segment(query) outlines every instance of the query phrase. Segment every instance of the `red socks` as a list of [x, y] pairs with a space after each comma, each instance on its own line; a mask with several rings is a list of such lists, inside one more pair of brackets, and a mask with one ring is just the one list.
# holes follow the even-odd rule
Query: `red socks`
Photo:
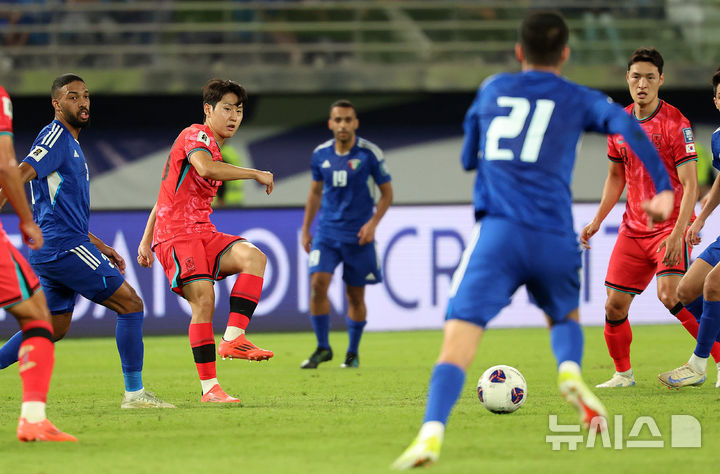
[[606, 317], [606, 321], [604, 333], [609, 353], [614, 361], [617, 372], [624, 372], [631, 369], [630, 358], [630, 347], [632, 340], [632, 331], [627, 316], [623, 319], [618, 321], [609, 321]]
[[54, 350], [52, 325], [46, 321], [36, 320], [28, 323], [22, 328], [23, 338], [18, 354], [19, 370], [23, 387], [23, 402], [36, 401], [46, 403], [49, 386], [54, 364]]
[[206, 380], [216, 378], [216, 365], [215, 344], [212, 323], [202, 323], [192, 324], [189, 325], [189, 339], [200, 380]]
[[228, 322], [228, 326], [233, 326], [245, 330], [249, 323], [256, 308], [262, 292], [263, 278], [258, 276], [245, 273], [239, 274], [231, 292], [230, 301], [230, 310]]

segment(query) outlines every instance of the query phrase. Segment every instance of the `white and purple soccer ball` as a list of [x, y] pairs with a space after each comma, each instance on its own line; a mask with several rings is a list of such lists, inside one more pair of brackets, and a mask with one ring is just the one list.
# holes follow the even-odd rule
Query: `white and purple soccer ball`
[[527, 384], [522, 374], [515, 368], [505, 365], [497, 365], [486, 370], [478, 380], [477, 389], [478, 398], [486, 409], [497, 414], [511, 413], [517, 410], [525, 403], [527, 396]]

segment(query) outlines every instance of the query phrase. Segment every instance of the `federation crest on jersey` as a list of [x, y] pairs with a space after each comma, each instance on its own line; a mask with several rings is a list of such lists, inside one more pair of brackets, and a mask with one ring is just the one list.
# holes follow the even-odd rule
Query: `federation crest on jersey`
[[361, 160], [359, 159], [352, 159], [348, 161], [348, 164], [351, 170], [355, 170], [360, 166], [361, 162]]
[[661, 146], [661, 142], [662, 138], [661, 134], [653, 134], [652, 136], [652, 140], [653, 144], [658, 151], [660, 150]]
[[38, 146], [36, 146], [29, 154], [28, 156], [33, 158], [36, 162], [39, 162], [48, 152], [48, 150], [42, 147]]
[[209, 147], [210, 145], [210, 139], [206, 132], [201, 130], [198, 134], [197, 139], [197, 141], [204, 143], [205, 145]]
[[686, 144], [689, 144], [694, 142], [694, 138], [693, 133], [691, 128], [684, 128], [682, 129], [684, 138]]

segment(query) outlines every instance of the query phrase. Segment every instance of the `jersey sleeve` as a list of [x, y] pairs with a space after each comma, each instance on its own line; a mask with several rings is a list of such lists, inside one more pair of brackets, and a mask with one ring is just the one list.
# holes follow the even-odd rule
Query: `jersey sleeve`
[[479, 158], [478, 154], [480, 145], [479, 141], [480, 139], [479, 120], [477, 112], [479, 99], [481, 91], [478, 91], [477, 97], [467, 112], [463, 123], [464, 137], [461, 155], [461, 162], [464, 169], [468, 171], [478, 168]]
[[311, 172], [313, 181], [323, 181], [323, 176], [321, 172], [318, 156], [318, 152], [314, 152], [311, 158]]
[[377, 185], [383, 184], [387, 182], [391, 181], [391, 176], [387, 168], [382, 150], [379, 147], [375, 146], [370, 150], [371, 172], [373, 178]]
[[41, 134], [35, 141], [30, 151], [23, 161], [34, 168], [39, 179], [43, 179], [61, 167], [64, 157], [62, 150], [65, 143], [63, 140], [57, 140], [58, 136], [54, 136], [64, 133], [64, 130], [56, 131], [59, 129], [53, 128], [49, 128], [46, 133]]
[[615, 163], [623, 163], [624, 161], [620, 154], [618, 150], [614, 139], [612, 135], [607, 135], [607, 155], [609, 160]]
[[12, 134], [13, 130], [12, 124], [13, 114], [12, 103], [8, 94], [4, 88], [0, 87], [0, 134]]
[[673, 121], [672, 126], [667, 132], [670, 145], [673, 153], [673, 157], [676, 167], [680, 166], [690, 161], [697, 161], [697, 156], [693, 132], [689, 122], [685, 117], [680, 114], [677, 123]]
[[196, 151], [206, 151], [212, 158], [213, 154], [210, 148], [211, 139], [205, 130], [192, 128], [185, 136], [184, 147], [185, 157], [188, 158]]

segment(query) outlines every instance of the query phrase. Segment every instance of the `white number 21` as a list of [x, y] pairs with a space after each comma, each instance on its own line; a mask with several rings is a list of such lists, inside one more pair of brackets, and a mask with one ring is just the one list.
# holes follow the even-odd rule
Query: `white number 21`
[[[502, 96], [497, 98], [497, 105], [501, 107], [511, 107], [510, 115], [496, 117], [492, 120], [486, 134], [486, 148], [484, 156], [486, 160], [511, 160], [515, 158], [513, 151], [507, 148], [500, 148], [499, 143], [500, 139], [510, 139], [518, 137], [524, 128], [530, 111], [530, 102], [527, 98]], [[555, 104], [554, 100], [540, 99], [536, 101], [536, 106], [530, 122], [520, 155], [520, 159], [525, 162], [536, 162]]]

